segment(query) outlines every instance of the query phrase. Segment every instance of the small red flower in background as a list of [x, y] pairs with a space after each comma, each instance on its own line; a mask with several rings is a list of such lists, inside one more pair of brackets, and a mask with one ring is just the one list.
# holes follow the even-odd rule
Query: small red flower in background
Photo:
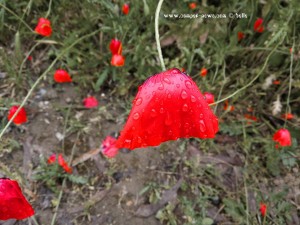
[[224, 105], [224, 110], [229, 111], [233, 111], [234, 110], [234, 106], [230, 105], [229, 104], [228, 100], [225, 100]]
[[53, 164], [56, 160], [56, 154], [54, 153], [48, 158], [47, 163], [49, 164]]
[[203, 94], [205, 99], [208, 104], [210, 104], [214, 103], [214, 95], [212, 93], [206, 92], [204, 93]]
[[59, 69], [55, 71], [54, 76], [54, 80], [59, 83], [73, 82], [72, 81], [72, 80], [70, 76], [67, 71], [62, 69]]
[[[280, 129], [274, 134], [273, 139], [274, 141], [279, 143], [280, 146], [291, 146], [291, 137], [290, 132], [286, 129], [282, 128]], [[278, 146], [279, 145], [276, 145], [276, 149]]]
[[264, 31], [263, 20], [262, 18], [258, 18], [255, 22], [253, 28], [255, 32], [262, 33]]
[[116, 143], [116, 139], [110, 136], [107, 136], [105, 140], [104, 139], [101, 145], [101, 149], [103, 154], [104, 155], [109, 158], [113, 158], [114, 157], [118, 154], [119, 148], [118, 149], [115, 145]]
[[242, 32], [238, 32], [237, 34], [238, 38], [238, 42], [239, 42], [243, 39], [245, 38], [245, 34]]
[[60, 155], [59, 153], [58, 158], [58, 164], [68, 173], [72, 173], [72, 168], [70, 167], [69, 166], [65, 160], [64, 159], [61, 153]]
[[116, 55], [113, 55], [111, 61], [111, 65], [116, 67], [120, 67], [124, 66], [125, 60], [123, 56], [118, 54], [114, 54]]
[[27, 58], [28, 61], [32, 61], [32, 56], [29, 55]]
[[197, 7], [197, 4], [194, 2], [190, 3], [189, 4], [189, 8], [193, 10], [194, 9]]
[[48, 37], [52, 34], [52, 30], [50, 21], [49, 20], [44, 18], [40, 18], [37, 25], [35, 29], [35, 33], [36, 32], [41, 35], [44, 36]]
[[257, 117], [253, 116], [250, 114], [245, 114], [244, 116], [247, 120], [251, 120], [246, 122], [248, 123], [246, 124], [251, 124], [252, 121], [257, 122], [258, 118], [257, 120]]
[[260, 203], [260, 209], [259, 209], [261, 213], [261, 216], [264, 217], [266, 216], [267, 210], [267, 205], [263, 203]]
[[83, 103], [86, 108], [93, 108], [98, 106], [98, 101], [95, 97], [91, 96], [86, 98], [83, 100]]
[[281, 82], [278, 80], [274, 80], [273, 83], [275, 85], [279, 85]]
[[203, 138], [214, 138], [218, 130], [218, 119], [212, 112], [196, 84], [187, 74], [183, 73], [178, 69], [174, 68], [154, 75], [149, 78], [139, 87], [138, 92], [133, 102], [132, 108], [126, 123], [116, 144], [117, 148], [127, 148], [132, 150], [136, 148], [153, 146], [157, 146], [166, 141], [192, 137]]
[[[27, 115], [25, 109], [22, 107], [15, 118], [14, 117], [13, 123], [17, 125], [19, 125], [23, 123], [27, 122]], [[12, 106], [10, 110], [9, 109], [8, 120], [12, 120], [11, 119], [19, 108], [19, 107], [17, 104], [16, 106]]]
[[[63, 154], [59, 154], [57, 158], [58, 162], [58, 163], [65, 171], [66, 172], [71, 174], [72, 173], [72, 169], [64, 159], [62, 155]], [[55, 163], [56, 159], [56, 155], [55, 153], [53, 154], [48, 158], [47, 162], [48, 164], [52, 164]]]
[[294, 115], [290, 113], [285, 113], [287, 114], [283, 114], [281, 117], [284, 119], [290, 120], [294, 118]]
[[34, 215], [34, 211], [32, 207], [26, 199], [22, 193], [22, 191], [20, 187], [16, 181], [4, 178], [0, 178], [0, 220], [4, 220], [13, 219], [21, 220], [29, 217], [33, 215]]
[[116, 38], [115, 38], [111, 40], [110, 45], [109, 47], [112, 54], [113, 55], [117, 54], [121, 55], [122, 53], [122, 45], [121, 41], [120, 41]]
[[202, 68], [200, 72], [200, 74], [203, 78], [204, 77], [207, 75], [207, 69], [206, 68]]
[[124, 5], [123, 3], [122, 10], [123, 14], [126, 15], [129, 13], [129, 8], [130, 10], [129, 4], [125, 3]]

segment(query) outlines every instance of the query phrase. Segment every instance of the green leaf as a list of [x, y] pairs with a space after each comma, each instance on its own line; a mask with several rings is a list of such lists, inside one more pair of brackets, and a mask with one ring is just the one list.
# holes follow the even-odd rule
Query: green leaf
[[203, 219], [201, 224], [204, 225], [212, 225], [214, 223], [213, 219], [209, 218], [205, 218]]

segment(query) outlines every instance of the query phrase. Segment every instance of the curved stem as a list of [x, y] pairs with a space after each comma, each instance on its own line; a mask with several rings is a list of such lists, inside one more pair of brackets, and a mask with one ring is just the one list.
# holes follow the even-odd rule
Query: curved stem
[[21, 18], [11, 10], [4, 5], [0, 3], [1, 8], [2, 7], [7, 11], [13, 15], [18, 19], [32, 32], [34, 32], [34, 30]]
[[159, 0], [159, 2], [156, 9], [155, 18], [155, 35], [157, 47], [159, 57], [161, 65], [163, 71], [167, 70], [166, 69], [163, 59], [161, 47], [159, 37], [159, 15], [161, 8], [162, 4], [164, 0]]
[[2, 137], [7, 129], [10, 125], [21, 109], [25, 104], [31, 95], [36, 86], [40, 83], [40, 81], [44, 79], [44, 78], [47, 74], [52, 68], [59, 59], [67, 52], [73, 47], [81, 41], [99, 32], [102, 29], [99, 29], [82, 37], [78, 39], [73, 43], [61, 52], [53, 61], [50, 65], [44, 72], [36, 81], [32, 86], [28, 93], [20, 105], [18, 109], [15, 113], [13, 117], [11, 118], [3, 129], [0, 134], [0, 141]]
[[48, 18], [49, 14], [50, 15], [52, 3], [52, 0], [50, 0], [49, 3], [47, 14], [46, 14], [45, 18]]

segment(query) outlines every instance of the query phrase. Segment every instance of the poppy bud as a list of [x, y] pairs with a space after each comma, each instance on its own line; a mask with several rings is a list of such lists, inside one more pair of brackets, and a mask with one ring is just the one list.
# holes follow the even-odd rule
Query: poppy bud
[[[23, 123], [27, 122], [27, 115], [25, 109], [22, 107], [15, 118], [14, 117], [13, 123], [17, 125], [19, 125]], [[19, 108], [19, 107], [17, 104], [16, 106], [12, 106], [9, 112], [8, 116], [8, 120], [12, 120], [11, 119]]]
[[263, 203], [260, 203], [260, 209], [259, 209], [261, 213], [261, 216], [264, 217], [266, 216], [267, 210], [267, 205]]
[[291, 137], [290, 132], [286, 129], [280, 128], [282, 129], [280, 129], [274, 134], [273, 139], [274, 141], [279, 143], [280, 146], [291, 146]]
[[122, 44], [120, 40], [119, 42], [119, 40], [115, 38], [111, 40], [110, 45], [109, 47], [112, 54], [113, 55], [118, 54], [122, 54]]
[[72, 82], [72, 80], [70, 76], [67, 71], [60, 69], [58, 70], [56, 70], [54, 74], [54, 79], [57, 83], [61, 83]]
[[98, 106], [98, 101], [95, 97], [91, 96], [86, 98], [83, 100], [83, 103], [86, 108], [93, 108]]
[[264, 31], [263, 20], [262, 18], [258, 18], [255, 22], [253, 28], [255, 32], [262, 33]]
[[4, 178], [0, 178], [0, 220], [16, 219], [19, 220], [25, 219], [33, 215], [34, 215], [34, 211], [32, 207], [28, 202], [22, 193], [22, 191], [17, 182], [17, 181], [12, 180]]
[[48, 158], [47, 163], [49, 164], [53, 164], [56, 160], [56, 154], [54, 153]]
[[51, 24], [49, 20], [44, 18], [40, 18], [37, 25], [35, 29], [35, 33], [36, 32], [41, 35], [44, 36], [48, 37], [51, 36], [52, 32]]
[[206, 92], [204, 93], [204, 97], [207, 103], [210, 104], [214, 103], [214, 95], [212, 93]]
[[243, 39], [245, 38], [245, 34], [242, 32], [238, 32], [237, 34], [238, 38], [238, 42], [239, 42]]
[[129, 13], [129, 8], [130, 10], [129, 4], [125, 3], [124, 5], [123, 3], [122, 10], [123, 14], [126, 15]]
[[197, 7], [197, 4], [194, 2], [190, 3], [189, 4], [189, 8], [193, 10], [194, 9]]
[[203, 78], [204, 77], [207, 75], [207, 69], [206, 68], [202, 68], [200, 72], [200, 74]]
[[123, 56], [118, 54], [114, 54], [112, 57], [111, 61], [111, 65], [113, 66], [120, 67], [124, 66], [125, 60]]
[[58, 164], [68, 173], [72, 173], [72, 168], [70, 167], [69, 166], [65, 160], [64, 159], [61, 153], [60, 155], [59, 153], [58, 158]]
[[284, 120], [285, 119], [290, 120], [294, 118], [294, 115], [290, 113], [287, 113], [281, 116]]

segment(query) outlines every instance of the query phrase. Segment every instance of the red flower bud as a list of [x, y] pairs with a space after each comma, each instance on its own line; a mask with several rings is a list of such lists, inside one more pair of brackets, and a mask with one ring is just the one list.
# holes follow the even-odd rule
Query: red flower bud
[[112, 54], [113, 55], [117, 54], [121, 55], [122, 53], [122, 44], [120, 40], [119, 42], [119, 40], [115, 38], [111, 40], [110, 45], [109, 47]]
[[266, 216], [267, 210], [267, 205], [263, 203], [260, 203], [260, 209], [259, 209], [261, 213], [261, 216], [264, 217]]
[[294, 118], [294, 115], [290, 113], [287, 113], [281, 116], [284, 120], [285, 119], [290, 120]]
[[[22, 107], [15, 118], [14, 117], [13, 123], [17, 125], [19, 125], [23, 123], [27, 122], [27, 117], [25, 109]], [[19, 108], [19, 107], [17, 104], [16, 106], [12, 106], [9, 112], [8, 116], [8, 120], [12, 120], [11, 119]]]
[[91, 96], [86, 98], [83, 100], [83, 103], [86, 108], [93, 108], [98, 106], [98, 101], [95, 97]]
[[274, 134], [273, 139], [274, 141], [279, 143], [280, 146], [291, 146], [291, 137], [290, 132], [286, 129], [280, 128], [282, 129], [280, 129]]
[[204, 97], [207, 103], [210, 104], [214, 103], [214, 95], [212, 93], [206, 92], [204, 93]]
[[263, 20], [262, 18], [258, 18], [255, 22], [253, 28], [255, 32], [262, 33], [264, 31]]
[[65, 161], [61, 153], [60, 155], [59, 153], [58, 158], [58, 164], [68, 173], [72, 173], [72, 168], [68, 166], [67, 162]]
[[197, 7], [197, 4], [194, 2], [190, 3], [189, 4], [189, 8], [193, 10], [194, 9]]
[[123, 14], [126, 15], [129, 13], [129, 8], [130, 10], [129, 4], [125, 3], [124, 5], [123, 3], [122, 10]]
[[111, 65], [113, 66], [120, 67], [124, 66], [125, 60], [123, 56], [118, 54], [114, 54], [112, 57], [111, 61]]
[[238, 32], [237, 34], [238, 38], [238, 42], [239, 42], [243, 39], [245, 38], [245, 34], [242, 32]]
[[200, 72], [200, 74], [203, 78], [204, 77], [207, 75], [207, 69], [206, 68], [202, 68]]
[[67, 71], [60, 69], [59, 69], [55, 71], [54, 76], [54, 80], [59, 83], [72, 82], [72, 80], [70, 76]]
[[53, 164], [56, 160], [56, 154], [54, 153], [48, 158], [47, 163], [49, 164]]
[[50, 21], [49, 20], [44, 18], [40, 18], [37, 25], [35, 29], [35, 33], [36, 32], [41, 35], [44, 36], [48, 37], [52, 34], [52, 30]]

